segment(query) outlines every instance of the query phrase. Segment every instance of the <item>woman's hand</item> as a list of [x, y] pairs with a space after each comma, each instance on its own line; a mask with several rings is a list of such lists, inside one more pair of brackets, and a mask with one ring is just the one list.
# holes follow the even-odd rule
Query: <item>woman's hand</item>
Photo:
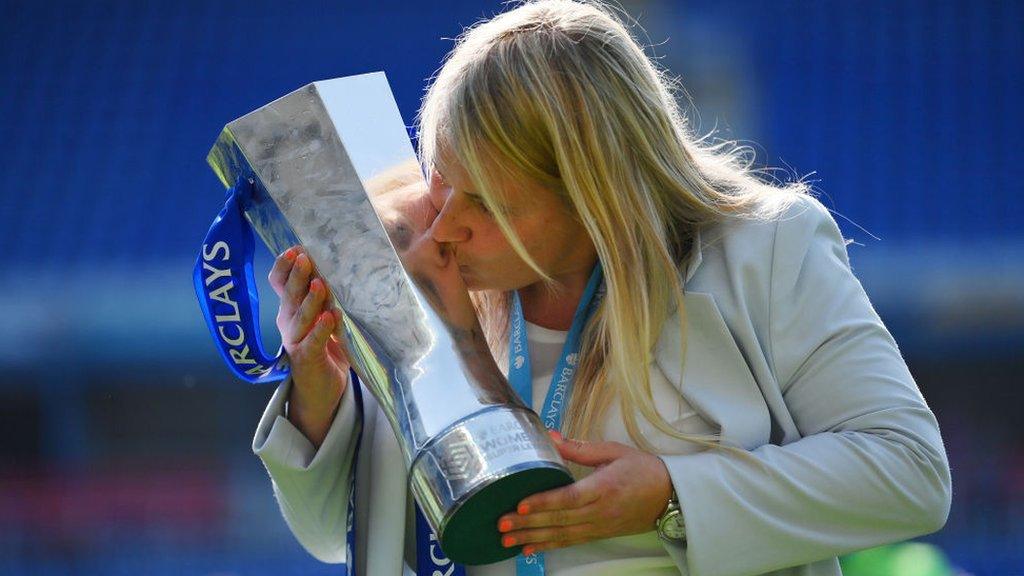
[[595, 540], [646, 532], [654, 530], [656, 519], [665, 511], [670, 498], [672, 486], [667, 468], [658, 456], [615, 442], [586, 442], [564, 439], [556, 432], [550, 432], [562, 456], [566, 460], [597, 468], [593, 473], [571, 485], [533, 495], [519, 502], [517, 513], [510, 513], [499, 518], [498, 528], [502, 534], [502, 544], [507, 547], [524, 546], [523, 555], [545, 550], [585, 543]]
[[340, 312], [335, 309], [326, 283], [313, 273], [313, 264], [301, 246], [294, 246], [277, 258], [269, 276], [270, 284], [281, 300], [276, 323], [282, 338], [282, 345], [288, 353], [293, 382], [289, 398], [288, 419], [318, 448], [326, 435], [349, 379], [349, 361], [338, 339], [333, 336], [334, 329], [341, 321]]

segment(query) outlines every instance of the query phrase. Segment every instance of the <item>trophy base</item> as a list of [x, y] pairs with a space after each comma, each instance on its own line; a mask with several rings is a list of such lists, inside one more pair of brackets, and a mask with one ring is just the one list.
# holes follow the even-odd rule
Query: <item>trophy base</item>
[[411, 488], [430, 525], [435, 528], [442, 549], [448, 558], [461, 564], [476, 565], [497, 562], [520, 554], [521, 547], [504, 548], [501, 544], [501, 535], [497, 529], [498, 518], [516, 509], [519, 502], [528, 496], [572, 483], [573, 479], [536, 414], [523, 408], [504, 406], [497, 406], [473, 415], [457, 423], [432, 440], [419, 454], [411, 466]]
[[506, 548], [501, 545], [501, 535], [495, 530], [500, 516], [516, 509], [519, 502], [530, 495], [570, 484], [574, 480], [563, 468], [535, 467], [520, 470], [491, 483], [472, 496], [450, 516], [445, 525], [441, 540], [442, 548], [450, 558], [467, 565], [488, 564], [516, 556], [521, 552], [522, 546]]

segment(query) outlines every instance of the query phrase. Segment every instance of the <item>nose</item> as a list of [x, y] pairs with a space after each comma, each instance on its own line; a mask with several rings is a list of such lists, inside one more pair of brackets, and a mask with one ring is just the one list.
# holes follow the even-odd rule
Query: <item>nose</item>
[[472, 236], [471, 229], [462, 222], [462, 213], [466, 207], [465, 202], [458, 197], [449, 186], [445, 186], [435, 175], [431, 180], [430, 187], [430, 193], [438, 213], [430, 227], [430, 234], [434, 241], [440, 243], [455, 243], [468, 241]]

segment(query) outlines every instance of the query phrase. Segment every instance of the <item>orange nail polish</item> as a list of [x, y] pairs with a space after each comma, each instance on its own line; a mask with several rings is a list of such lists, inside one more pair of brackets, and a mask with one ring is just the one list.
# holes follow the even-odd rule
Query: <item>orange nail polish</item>
[[509, 535], [505, 535], [502, 539], [502, 545], [507, 548], [515, 545], [516, 543], [513, 537]]
[[530, 508], [528, 504], [522, 503], [518, 505], [517, 509], [517, 513], [520, 515], [525, 515], [529, 514]]
[[528, 545], [523, 548], [522, 553], [525, 556], [530, 556], [534, 554], [536, 549], [533, 545]]
[[499, 526], [499, 531], [504, 533], [510, 531], [512, 528], [512, 524], [511, 520], [506, 518], [500, 521]]

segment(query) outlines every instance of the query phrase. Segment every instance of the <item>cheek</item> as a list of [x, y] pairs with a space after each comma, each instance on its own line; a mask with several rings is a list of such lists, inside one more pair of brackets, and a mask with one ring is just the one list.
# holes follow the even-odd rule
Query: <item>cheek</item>
[[[463, 246], [458, 248], [479, 259], [479, 263], [490, 262], [504, 274], [530, 268], [519, 256], [496, 223], [491, 219], [473, 222], [473, 237], [472, 246]], [[531, 256], [543, 265], [548, 264], [549, 254], [558, 250], [555, 244], [560, 245], [566, 243], [564, 237], [567, 233], [557, 227], [564, 225], [558, 218], [548, 214], [541, 214], [534, 217], [522, 217], [512, 223], [520, 239]]]
[[557, 245], [563, 243], [567, 232], [564, 228], [565, 223], [559, 219], [550, 215], [546, 215], [533, 222], [521, 232], [521, 238], [529, 253], [539, 261], [544, 261], [547, 255], [556, 249]]
[[473, 242], [475, 251], [492, 259], [500, 258], [504, 254], [513, 252], [511, 246], [498, 226], [494, 223], [490, 221], [478, 221], [471, 224]]

